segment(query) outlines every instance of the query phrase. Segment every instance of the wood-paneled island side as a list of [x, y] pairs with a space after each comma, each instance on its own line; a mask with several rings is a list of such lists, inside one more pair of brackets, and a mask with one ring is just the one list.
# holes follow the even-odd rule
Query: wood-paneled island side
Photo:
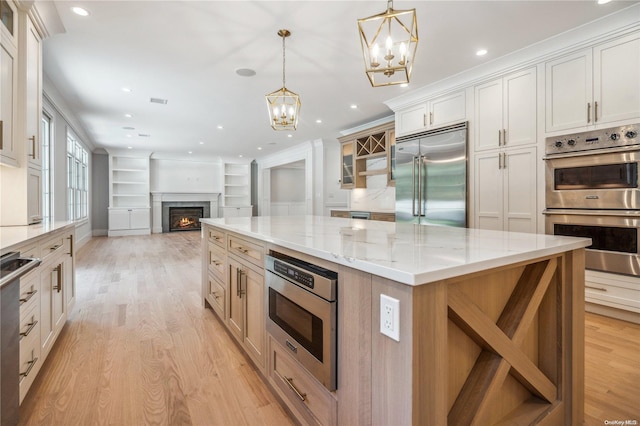
[[[584, 249], [591, 241], [587, 239], [379, 222], [314, 216], [202, 219], [203, 301], [217, 314], [288, 409], [302, 423], [353, 425], [384, 424], [444, 425], [495, 424], [582, 424], [584, 407]], [[338, 272], [337, 311], [337, 390], [331, 393], [312, 377], [271, 338], [264, 328], [268, 311], [266, 289], [257, 289], [266, 272], [259, 268], [261, 258], [274, 251]], [[380, 295], [389, 296], [399, 301], [399, 342], [380, 333]], [[230, 321], [239, 303], [231, 298], [245, 296], [241, 305], [246, 334], [236, 332], [238, 320]], [[289, 375], [279, 381], [283, 367]], [[252, 280], [243, 279], [243, 269]]]

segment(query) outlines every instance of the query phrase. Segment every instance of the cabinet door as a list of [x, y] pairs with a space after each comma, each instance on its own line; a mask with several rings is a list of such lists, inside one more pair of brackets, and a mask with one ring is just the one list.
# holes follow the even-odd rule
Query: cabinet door
[[109, 209], [109, 230], [125, 230], [130, 229], [130, 212], [126, 209]]
[[502, 193], [503, 179], [501, 153], [494, 152], [475, 155], [475, 228], [498, 230], [503, 230], [503, 197]]
[[508, 150], [503, 158], [504, 190], [504, 231], [517, 232], [535, 233], [537, 224], [536, 199], [537, 194], [536, 147], [526, 149]]
[[398, 112], [395, 115], [396, 118], [395, 129], [397, 136], [409, 134], [423, 130], [427, 128], [427, 108], [426, 104], [419, 104], [421, 105], [414, 106]]
[[536, 69], [532, 68], [527, 70], [509, 75], [504, 77], [503, 82], [503, 127], [504, 131], [503, 138], [503, 144], [508, 147], [524, 145], [535, 145], [537, 132], [537, 88]]
[[29, 166], [35, 168], [42, 168], [40, 131], [41, 103], [41, 43], [40, 36], [29, 18], [25, 16], [26, 22], [26, 35], [24, 43], [25, 49], [25, 68], [24, 72], [26, 85], [25, 89], [26, 117], [25, 123], [26, 127], [26, 149]]
[[251, 269], [246, 267], [241, 278], [241, 292], [244, 291], [243, 295], [245, 304], [244, 344], [250, 355], [258, 365], [264, 367], [265, 329], [265, 309], [264, 276]]
[[494, 148], [496, 148], [501, 144], [503, 124], [502, 120], [503, 110], [503, 94], [502, 90], [503, 86], [502, 79], [498, 79], [475, 87], [475, 104], [476, 130], [475, 147], [477, 151]]
[[546, 132], [582, 127], [592, 123], [593, 108], [592, 101], [592, 54], [590, 48], [546, 63]]
[[27, 182], [27, 211], [29, 223], [34, 223], [42, 220], [42, 170], [33, 168], [29, 165], [28, 169]]
[[355, 187], [355, 178], [354, 174], [355, 170], [355, 153], [354, 142], [348, 142], [341, 145], [341, 189], [350, 189]]
[[594, 101], [598, 101], [597, 117], [594, 117], [596, 123], [630, 119], [640, 118], [640, 35], [635, 34], [630, 36], [601, 45], [594, 48]]
[[150, 227], [150, 209], [129, 209], [130, 219], [130, 229], [145, 229]]
[[67, 317], [73, 309], [75, 304], [76, 296], [75, 280], [74, 271], [74, 260], [72, 255], [73, 254], [69, 253], [64, 255], [63, 272], [63, 289], [65, 304], [65, 311]]
[[62, 261], [55, 261], [52, 263], [48, 263], [41, 272], [41, 302], [40, 306], [41, 312], [41, 344], [43, 357], [46, 357], [53, 344], [57, 331], [64, 323], [64, 304], [63, 291], [64, 271]]
[[16, 66], [17, 68], [15, 49], [12, 45], [3, 43], [0, 47], [0, 151], [0, 163], [18, 167], [17, 150], [14, 144], [14, 112], [16, 108], [16, 100], [15, 96], [16, 88]]
[[243, 268], [242, 265], [230, 257], [228, 257], [227, 263], [228, 261], [229, 275], [228, 279], [229, 285], [229, 300], [230, 298], [229, 309], [228, 324], [229, 328], [238, 340], [242, 341], [244, 333], [244, 304], [243, 295], [241, 292], [241, 281], [240, 274]]
[[428, 128], [435, 128], [463, 121], [466, 117], [466, 94], [464, 90], [462, 91], [446, 95], [432, 99], [429, 103], [429, 113]]

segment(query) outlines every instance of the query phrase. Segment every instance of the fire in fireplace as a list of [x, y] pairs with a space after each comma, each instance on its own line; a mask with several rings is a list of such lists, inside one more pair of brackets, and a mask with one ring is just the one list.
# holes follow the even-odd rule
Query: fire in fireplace
[[169, 207], [169, 232], [179, 231], [198, 230], [201, 230], [200, 220], [203, 216], [203, 207]]

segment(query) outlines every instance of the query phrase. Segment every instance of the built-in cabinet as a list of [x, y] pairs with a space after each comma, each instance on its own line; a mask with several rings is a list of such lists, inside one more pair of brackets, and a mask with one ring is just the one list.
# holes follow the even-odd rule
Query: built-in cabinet
[[475, 120], [472, 126], [475, 130], [474, 142], [476, 151], [536, 144], [537, 108], [536, 69], [531, 68], [526, 70], [510, 74], [500, 78], [475, 86], [474, 90], [475, 98], [474, 116]]
[[399, 111], [395, 114], [396, 120], [395, 129], [398, 136], [403, 136], [409, 134], [453, 124], [465, 120], [466, 116], [466, 98], [465, 91], [463, 90], [437, 97]]
[[640, 118], [640, 34], [636, 33], [619, 38], [546, 62], [546, 132], [552, 132], [570, 129], [584, 128], [593, 125], [614, 123], [620, 121]]
[[42, 182], [41, 135], [40, 124], [42, 112], [42, 75], [41, 52], [42, 37], [41, 32], [30, 10], [18, 9], [11, 0], [3, 3], [1, 32], [0, 65], [2, 69], [0, 85], [0, 164], [3, 168], [0, 193], [1, 202], [0, 226], [28, 225], [42, 220]]
[[11, 251], [20, 252], [23, 257], [41, 258], [42, 263], [20, 279], [20, 365], [19, 369], [20, 379], [20, 402], [22, 402], [51, 350], [75, 304], [76, 295], [74, 266], [75, 253], [74, 249], [75, 229], [74, 225], [68, 225], [17, 246], [11, 247]]
[[251, 196], [250, 192], [251, 188], [250, 179], [250, 164], [225, 163], [224, 168], [224, 196], [223, 217], [244, 217], [252, 215]]
[[109, 208], [108, 217], [109, 223], [108, 236], [139, 235], [150, 234], [151, 227], [150, 190], [150, 153], [145, 153], [109, 151], [109, 177], [110, 181]]
[[347, 135], [339, 138], [341, 145], [341, 189], [366, 188], [366, 177], [376, 175], [387, 175], [387, 185], [393, 185], [392, 164], [394, 157], [392, 152], [395, 148], [395, 135], [394, 122], [390, 122], [372, 128]]
[[536, 146], [530, 147], [482, 152], [475, 155], [474, 193], [475, 197], [475, 227], [483, 229], [502, 230], [506, 231], [535, 233], [537, 229], [537, 194], [536, 171], [537, 165]]

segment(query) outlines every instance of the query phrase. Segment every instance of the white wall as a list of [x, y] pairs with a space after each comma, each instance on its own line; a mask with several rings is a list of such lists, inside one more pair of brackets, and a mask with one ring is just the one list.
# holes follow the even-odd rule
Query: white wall
[[272, 168], [271, 173], [271, 203], [285, 202], [305, 202], [305, 167], [290, 168], [285, 165], [280, 167]]
[[92, 183], [91, 187], [92, 195], [91, 208], [92, 216], [91, 214], [92, 235], [97, 236], [107, 236], [108, 228], [109, 183], [109, 160], [107, 154], [97, 153], [92, 153]]
[[162, 159], [152, 159], [150, 161], [150, 182], [151, 192], [205, 193], [219, 193], [223, 191], [222, 170], [223, 166], [221, 160], [217, 161], [205, 162]]

